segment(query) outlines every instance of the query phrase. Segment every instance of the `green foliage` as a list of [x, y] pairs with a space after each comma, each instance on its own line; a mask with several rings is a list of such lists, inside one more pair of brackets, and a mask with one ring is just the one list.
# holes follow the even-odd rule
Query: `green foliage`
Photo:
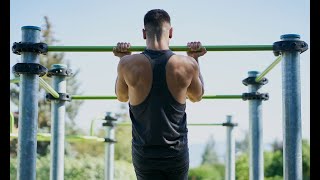
[[306, 140], [302, 140], [302, 155], [303, 159], [302, 157], [303, 165], [302, 163], [303, 169], [303, 180], [309, 180], [310, 178], [310, 143]]
[[211, 165], [205, 164], [207, 165], [202, 165], [200, 166], [189, 170], [188, 177], [189, 180], [220, 180], [224, 179], [224, 169], [223, 165], [219, 165], [215, 166], [216, 165]]
[[[92, 141], [88, 141], [84, 143], [74, 142], [75, 143], [70, 143], [70, 147], [71, 145], [69, 152], [70, 152], [77, 156], [89, 155], [102, 158], [104, 157], [105, 149], [105, 143], [101, 142]], [[105, 137], [105, 131], [104, 129], [100, 129], [97, 133], [94, 134], [94, 136], [103, 137]], [[85, 134], [83, 131], [81, 134]]]
[[283, 153], [279, 150], [278, 150], [274, 152], [268, 152], [264, 153], [264, 158], [266, 162], [271, 162], [268, 164], [265, 163], [264, 168], [264, 173], [265, 177], [271, 177], [278, 176], [282, 177], [283, 175]]
[[[77, 158], [72, 157], [68, 156], [65, 157], [64, 170], [64, 179], [67, 180], [84, 180], [82, 179], [91, 180], [104, 180], [104, 158], [89, 156], [85, 155]], [[135, 180], [136, 178], [132, 164], [125, 161], [115, 161], [115, 180]], [[49, 155], [45, 156], [39, 156], [37, 159], [37, 163], [36, 172], [37, 180], [45, 180], [49, 179], [50, 175], [50, 160]], [[10, 179], [15, 180], [17, 177], [17, 159], [14, 157], [10, 159]]]
[[[273, 146], [275, 151], [267, 152], [264, 153], [264, 175], [266, 180], [278, 180], [283, 179], [283, 158], [282, 147], [278, 145], [282, 143], [273, 143]], [[246, 154], [241, 154], [241, 155], [237, 157], [236, 164], [236, 179], [239, 180], [245, 180], [249, 179], [249, 164], [248, 155]], [[302, 153], [303, 179], [305, 180], [309, 180], [310, 178], [310, 146], [308, 141], [306, 140], [302, 140]]]
[[115, 144], [115, 159], [118, 160], [123, 160], [128, 162], [132, 162], [131, 146], [132, 136], [132, 127], [130, 126], [119, 126], [117, 127], [116, 128], [116, 136], [115, 136], [118, 143]]
[[236, 141], [236, 153], [249, 153], [249, 134], [247, 131], [243, 133], [245, 133], [245, 136], [243, 140], [241, 141]]
[[236, 168], [235, 166], [236, 172], [236, 179], [239, 180], [248, 180], [249, 178], [249, 163], [248, 156], [247, 154], [243, 154], [238, 157], [237, 156], [236, 164]]
[[213, 136], [210, 136], [205, 148], [204, 153], [202, 155], [202, 163], [200, 164], [204, 165], [206, 164], [210, 165], [215, 164], [219, 162], [217, 154], [215, 150], [215, 142]]

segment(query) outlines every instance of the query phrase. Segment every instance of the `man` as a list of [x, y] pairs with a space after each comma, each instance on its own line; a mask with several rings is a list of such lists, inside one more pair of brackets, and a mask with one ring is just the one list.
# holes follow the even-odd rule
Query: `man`
[[169, 49], [169, 42], [172, 37], [173, 30], [170, 23], [170, 17], [166, 11], [158, 9], [148, 11], [144, 18], [143, 38], [146, 39], [146, 48], [143, 53], [131, 55], [130, 48], [130, 43], [118, 43], [113, 52], [115, 56], [120, 57], [120, 61], [118, 65], [118, 76], [116, 82], [116, 90], [117, 99], [122, 102], [127, 102], [129, 99], [129, 111], [132, 122], [132, 158], [135, 171], [138, 180], [159, 179], [185, 180], [188, 176], [189, 164], [189, 158], [187, 132], [186, 107], [186, 98], [193, 102], [200, 101], [204, 93], [203, 82], [198, 63], [198, 58], [206, 53], [206, 49], [202, 47], [200, 42], [191, 42], [186, 45], [191, 49], [187, 52], [188, 56], [176, 55]]

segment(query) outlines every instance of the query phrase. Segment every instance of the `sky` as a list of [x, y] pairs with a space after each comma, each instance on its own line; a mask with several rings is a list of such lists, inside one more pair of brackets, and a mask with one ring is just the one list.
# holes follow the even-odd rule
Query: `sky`
[[[299, 34], [302, 40], [309, 44], [309, 50], [300, 55], [302, 138], [310, 140], [310, 2], [306, 0], [283, 0], [255, 1], [251, 0], [237, 1], [218, 1], [214, 0], [192, 1], [145, 0], [135, 1], [108, 1], [104, 0], [86, 1], [72, 0], [64, 1], [10, 0], [10, 43], [21, 41], [21, 27], [28, 25], [43, 27], [44, 23], [43, 16], [48, 16], [52, 24], [55, 38], [59, 40], [55, 45], [115, 45], [119, 42], [129, 42], [133, 45], [145, 45], [145, 41], [142, 37], [143, 17], [148, 10], [155, 9], [165, 9], [171, 17], [171, 24], [173, 28], [173, 36], [169, 45], [185, 45], [191, 41], [199, 41], [204, 45], [270, 45], [279, 40], [282, 34]], [[199, 59], [201, 72], [203, 76], [206, 95], [241, 94], [248, 91], [248, 87], [244, 86], [241, 81], [248, 76], [248, 71], [262, 71], [276, 59], [271, 50], [261, 52], [209, 52]], [[87, 95], [115, 95], [114, 88], [118, 60], [111, 52], [87, 53], [75, 53], [69, 52], [64, 54], [71, 64], [69, 68], [80, 71], [78, 78], [81, 83], [80, 91]], [[234, 121], [240, 125], [234, 129], [236, 140], [241, 140], [249, 127], [248, 102], [240, 100], [202, 100], [201, 102], [193, 103], [187, 100], [187, 119], [189, 123], [215, 123], [224, 122], [227, 115], [232, 115]], [[282, 120], [282, 81], [281, 62], [266, 77], [270, 82], [263, 86], [259, 92], [268, 93], [270, 97], [268, 101], [263, 101], [263, 140], [266, 145], [276, 140], [282, 141], [283, 137]], [[100, 100], [89, 100], [84, 102], [75, 121], [79, 127], [89, 130], [91, 120], [108, 111], [119, 112], [121, 103], [115, 100], [110, 101]], [[204, 144], [212, 134], [217, 142], [225, 142], [226, 132], [225, 127], [189, 127], [189, 145]], [[10, 68], [20, 60], [20, 56], [11, 53], [10, 60]], [[175, 52], [179, 54], [187, 54], [184, 52]]]

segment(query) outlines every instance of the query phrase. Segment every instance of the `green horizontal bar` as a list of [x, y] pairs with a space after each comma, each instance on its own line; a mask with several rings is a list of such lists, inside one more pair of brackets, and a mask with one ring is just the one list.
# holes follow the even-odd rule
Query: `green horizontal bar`
[[260, 82], [267, 73], [268, 73], [281, 61], [282, 57], [281, 55], [277, 57], [275, 61], [264, 70], [260, 75], [256, 77], [255, 81], [258, 82]]
[[20, 82], [20, 78], [13, 78], [15, 79], [10, 79], [10, 83], [19, 83]]
[[88, 95], [72, 95], [72, 100], [110, 100], [117, 99], [117, 97], [115, 96], [104, 96]]
[[59, 98], [59, 94], [47, 83], [40, 77], [39, 78], [39, 82], [42, 87], [55, 98]]
[[[72, 100], [113, 100], [118, 98], [115, 96], [101, 96], [91, 95], [93, 96], [85, 95], [72, 95]], [[202, 99], [242, 99], [242, 95], [205, 95], [207, 96], [203, 96]]]
[[[269, 51], [273, 50], [273, 46], [271, 45], [205, 45], [204, 47], [209, 51]], [[48, 51], [55, 52], [112, 52], [115, 46], [48, 46]], [[170, 46], [171, 51], [188, 51], [189, 48], [186, 46]], [[129, 50], [133, 52], [136, 51], [143, 51], [147, 47], [145, 46], [131, 46]]]
[[[94, 136], [90, 136], [74, 135], [70, 135], [65, 137], [67, 141], [72, 142], [76, 142], [93, 141], [104, 142], [105, 139], [103, 138], [98, 137]], [[38, 133], [37, 136], [37, 140], [40, 141], [51, 141], [51, 134], [47, 133]], [[18, 138], [18, 134], [14, 133], [10, 133], [10, 138], [14, 138], [14, 139]]]
[[[186, 125], [191, 126], [221, 126], [224, 124], [220, 123], [189, 123]], [[131, 123], [118, 123], [115, 125], [122, 126], [130, 126], [133, 124]]]
[[242, 99], [242, 95], [205, 95], [207, 96], [203, 96], [202, 99]]
[[[59, 98], [59, 94], [47, 83], [40, 77], [39, 78], [39, 82], [41, 86], [42, 87], [49, 93], [54, 97], [57, 98]], [[20, 78], [13, 78], [15, 79], [10, 79], [10, 83], [18, 83], [20, 80]]]
[[14, 125], [14, 116], [12, 112], [10, 112], [10, 133], [12, 133]]

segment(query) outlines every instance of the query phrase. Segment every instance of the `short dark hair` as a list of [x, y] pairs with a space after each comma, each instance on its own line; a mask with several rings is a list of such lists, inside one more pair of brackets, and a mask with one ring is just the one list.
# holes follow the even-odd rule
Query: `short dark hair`
[[165, 11], [161, 9], [154, 9], [147, 12], [144, 17], [144, 22], [145, 30], [150, 33], [152, 34], [156, 34], [159, 39], [162, 33], [162, 26], [164, 22], [171, 24], [169, 14]]

